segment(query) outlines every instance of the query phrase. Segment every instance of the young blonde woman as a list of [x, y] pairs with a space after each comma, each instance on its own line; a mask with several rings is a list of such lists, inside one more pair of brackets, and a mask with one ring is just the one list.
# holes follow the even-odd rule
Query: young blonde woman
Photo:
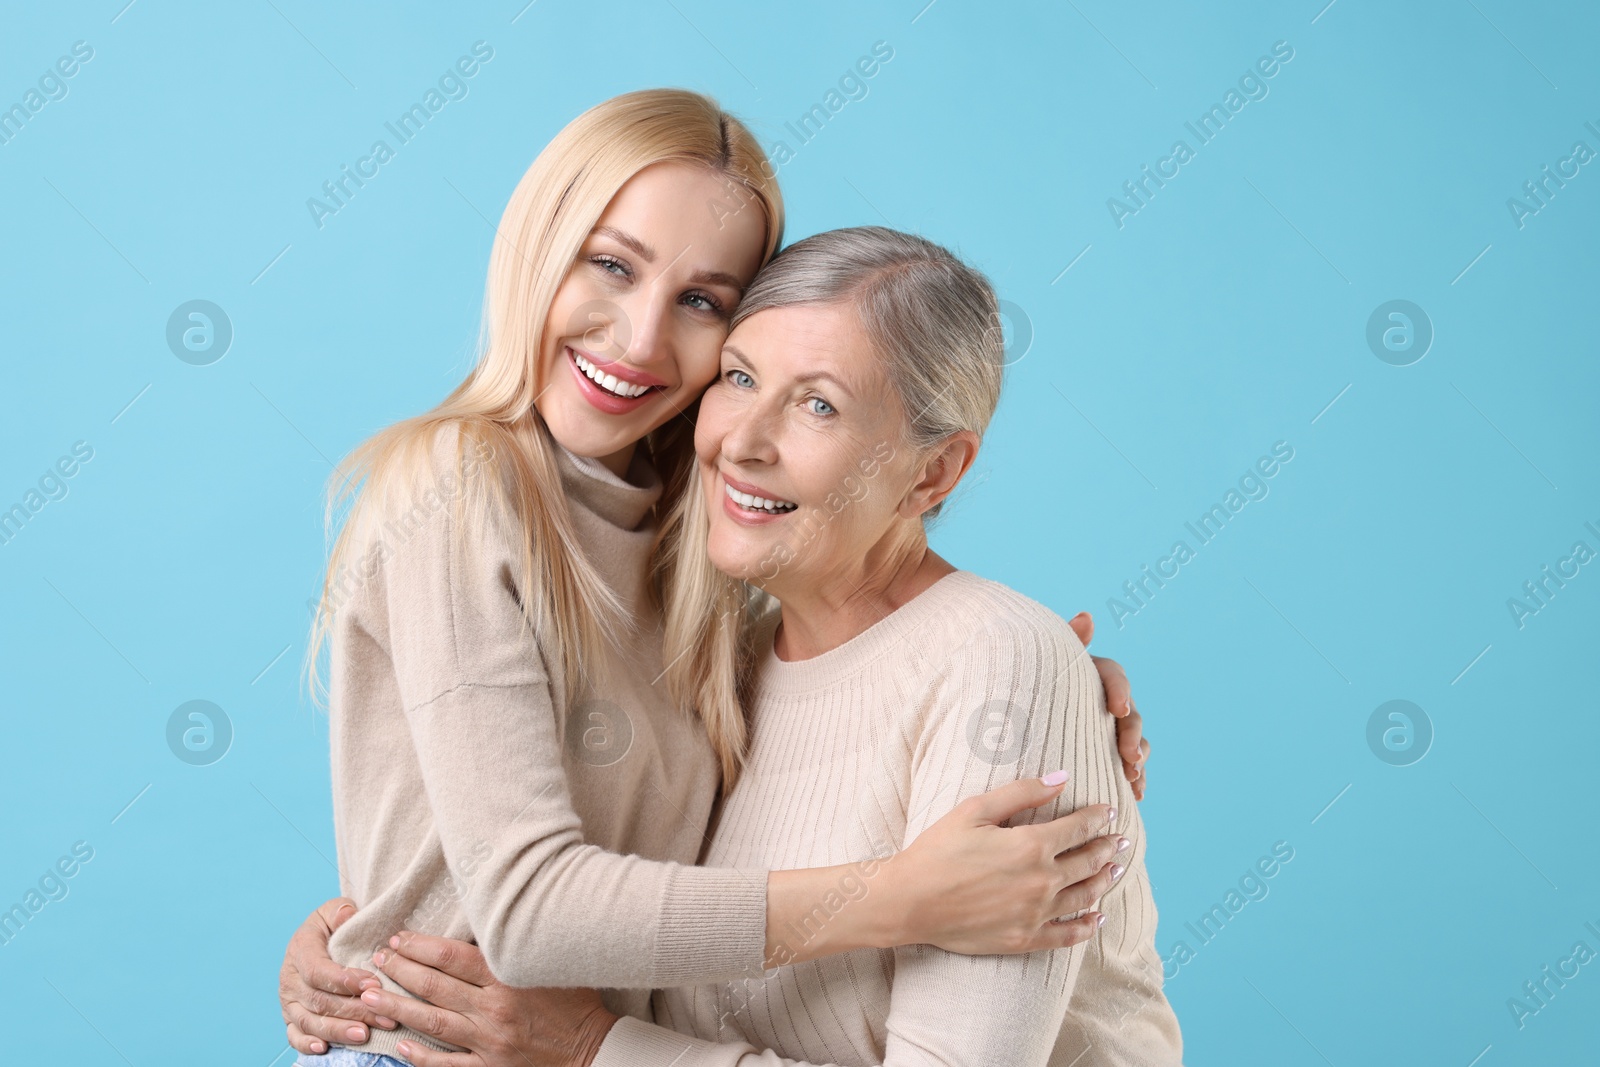
[[[996, 301], [985, 279], [944, 250], [922, 239], [871, 226], [809, 237], [777, 256], [748, 291], [723, 350], [722, 375], [701, 401], [696, 436], [698, 460], [681, 516], [699, 535], [680, 544], [679, 582], [702, 589], [698, 647], [719, 644], [722, 603], [748, 604], [754, 584], [778, 599], [780, 612], [748, 616], [756, 656], [749, 662], [751, 743], [742, 775], [721, 809], [705, 862], [737, 867], [837, 864], [921, 839], [940, 815], [1003, 780], [1065, 765], [1077, 773], [1057, 804], [1106, 813], [1124, 842], [1111, 889], [1097, 905], [1106, 920], [1092, 944], [1026, 955], [978, 958], [928, 948], [864, 949], [808, 962], [781, 962], [762, 977], [656, 991], [655, 1022], [608, 1016], [592, 992], [509, 990], [491, 983], [473, 946], [409, 937], [382, 969], [410, 988], [427, 988], [428, 1006], [370, 989], [362, 1000], [471, 1051], [465, 1054], [415, 1053], [420, 1067], [821, 1067], [1181, 1065], [1181, 1032], [1163, 993], [1142, 824], [1122, 774], [1096, 676], [1075, 633], [1049, 610], [998, 584], [954, 568], [929, 549], [924, 527], [969, 468], [998, 399], [1003, 354], [990, 328]], [[974, 744], [973, 725], [994, 718], [1005, 727], [993, 744]], [[454, 960], [442, 971], [412, 961], [448, 949]]]
[[[385, 430], [355, 452], [341, 472], [359, 489], [331, 557], [312, 654], [331, 633], [330, 731], [341, 888], [359, 910], [319, 909], [290, 946], [282, 992], [291, 1041], [313, 1063], [451, 1047], [315, 988], [349, 995], [377, 980], [365, 967], [393, 936], [407, 930], [476, 942], [494, 975], [517, 986], [602, 986], [595, 1030], [617, 1015], [650, 1019], [649, 988], [757, 976], [767, 964], [919, 942], [963, 952], [1017, 952], [1080, 943], [1095, 929], [1096, 914], [1054, 922], [1089, 905], [1107, 885], [1115, 845], [1092, 810], [1017, 829], [999, 824], [1060, 795], [1060, 780], [1023, 779], [951, 814], [885, 862], [870, 892], [797, 939], [790, 934], [854, 867], [696, 866], [719, 787], [736, 782], [746, 746], [735, 617], [723, 617], [719, 640], [700, 647], [703, 604], [674, 562], [692, 527], [681, 520], [693, 467], [691, 407], [714, 377], [733, 309], [782, 236], [782, 203], [770, 168], [748, 131], [698, 94], [656, 90], [615, 98], [578, 117], [535, 160], [507, 206], [490, 264], [484, 352], [476, 370], [434, 410]], [[1132, 713], [1124, 772], [1137, 777], [1143, 760]], [[1114, 664], [1104, 664], [1108, 684], [1126, 685]]]

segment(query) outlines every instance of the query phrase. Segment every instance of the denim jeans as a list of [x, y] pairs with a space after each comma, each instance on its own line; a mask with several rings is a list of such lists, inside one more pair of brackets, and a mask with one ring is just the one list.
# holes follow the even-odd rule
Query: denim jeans
[[407, 1062], [389, 1056], [365, 1052], [341, 1046], [330, 1046], [329, 1052], [321, 1055], [301, 1053], [295, 1062], [294, 1067], [411, 1067]]

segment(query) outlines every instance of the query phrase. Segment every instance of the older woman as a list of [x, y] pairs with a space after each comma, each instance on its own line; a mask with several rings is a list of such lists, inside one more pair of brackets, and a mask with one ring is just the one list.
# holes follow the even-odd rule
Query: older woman
[[[1097, 676], [1075, 633], [1054, 613], [1016, 592], [951, 565], [929, 549], [925, 528], [971, 465], [998, 399], [1002, 361], [993, 292], [981, 275], [929, 241], [877, 227], [820, 233], [779, 254], [744, 297], [722, 352], [721, 376], [703, 398], [696, 431], [697, 479], [680, 520], [704, 528], [703, 559], [680, 560], [682, 576], [705, 604], [700, 648], [729, 639], [727, 620], [743, 618], [752, 741], [745, 772], [720, 811], [705, 863], [724, 866], [814, 867], [858, 864], [793, 930], [794, 959], [752, 980], [657, 990], [654, 1025], [630, 1017], [594, 1019], [604, 1008], [574, 991], [514, 991], [495, 985], [463, 946], [449, 966], [464, 982], [406, 958], [439, 959], [436, 940], [420, 941], [385, 961], [389, 975], [410, 988], [425, 984], [432, 1007], [375, 989], [362, 996], [373, 1009], [474, 1051], [463, 1055], [409, 1049], [419, 1067], [473, 1063], [648, 1065], [887, 1064], [1007, 1065], [1180, 1064], [1179, 1026], [1163, 995], [1142, 823], [1122, 773]], [[1101, 806], [1120, 843], [1096, 938], [1085, 945], [1011, 956], [968, 956], [927, 946], [868, 949], [808, 960], [802, 946], [850, 900], [871, 892], [878, 861], [990, 789], [1056, 767], [1072, 768], [1071, 785], [1054, 804], [1064, 809]], [[727, 611], [772, 597], [778, 611]], [[487, 1019], [517, 1020], [514, 1033], [484, 1024]]]

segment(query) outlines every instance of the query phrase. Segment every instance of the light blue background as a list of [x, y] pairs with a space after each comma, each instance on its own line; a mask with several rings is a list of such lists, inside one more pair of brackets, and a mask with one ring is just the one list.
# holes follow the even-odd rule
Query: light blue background
[[[1590, 164], [1519, 230], [1505, 202], [1579, 140], [1600, 151], [1599, 19], [1590, 5], [1474, 0], [1404, 3], [986, 5], [962, 0], [740, 6], [681, 0], [613, 4], [317, 5], [295, 0], [9, 5], [0, 39], [0, 106], [10, 106], [78, 39], [95, 57], [0, 152], [4, 226], [0, 508], [15, 502], [80, 439], [95, 455], [0, 553], [5, 721], [0, 905], [9, 905], [79, 839], [95, 856], [0, 954], [9, 1062], [286, 1064], [274, 982], [285, 938], [312, 905], [336, 892], [324, 720], [297, 682], [322, 552], [319, 498], [331, 461], [381, 426], [436, 403], [470, 366], [491, 229], [516, 181], [546, 140], [583, 108], [624, 89], [675, 83], [712, 92], [772, 143], [880, 39], [895, 56], [782, 172], [794, 238], [828, 227], [886, 221], [953, 245], [991, 274], [1033, 329], [973, 480], [935, 538], [941, 552], [1069, 614], [1096, 611], [1095, 650], [1126, 663], [1155, 744], [1148, 819], [1164, 955], [1182, 938], [1197, 952], [1169, 983], [1192, 1064], [1591, 1063], [1600, 1019], [1600, 962], [1589, 964], [1519, 1030], [1505, 1002], [1600, 925], [1594, 794], [1600, 564], [1590, 564], [1519, 630], [1505, 602], [1580, 539], [1600, 551], [1596, 352], [1600, 163]], [[304, 204], [480, 38], [496, 50], [470, 86], [320, 231]], [[1105, 202], [1176, 139], [1280, 39], [1295, 58], [1121, 230]], [[1281, 439], [1295, 458], [1121, 630], [1106, 606], [1253, 464]], [[224, 306], [237, 332], [227, 357], [208, 367], [179, 362], [163, 339], [171, 310], [196, 297]], [[1422, 305], [1437, 333], [1427, 357], [1405, 368], [1379, 361], [1364, 340], [1369, 313], [1395, 297]], [[193, 698], [219, 703], [236, 731], [226, 758], [203, 768], [175, 760], [163, 733], [172, 709]], [[1390, 767], [1367, 748], [1368, 716], [1397, 697], [1425, 708], [1437, 736], [1420, 763]], [[1208, 946], [1185, 931], [1279, 840], [1296, 855]]]

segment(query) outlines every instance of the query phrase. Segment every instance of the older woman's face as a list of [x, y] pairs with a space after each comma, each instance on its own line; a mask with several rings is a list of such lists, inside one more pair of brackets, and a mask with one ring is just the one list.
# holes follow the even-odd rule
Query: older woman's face
[[697, 424], [696, 447], [708, 506], [710, 558], [724, 573], [760, 584], [782, 599], [782, 589], [810, 588], [859, 573], [897, 523], [921, 521], [902, 505], [914, 480], [915, 459], [904, 444], [905, 416], [880, 360], [851, 310], [841, 306], [806, 306], [766, 310], [744, 320], [729, 336], [722, 349], [720, 374], [704, 395]]

